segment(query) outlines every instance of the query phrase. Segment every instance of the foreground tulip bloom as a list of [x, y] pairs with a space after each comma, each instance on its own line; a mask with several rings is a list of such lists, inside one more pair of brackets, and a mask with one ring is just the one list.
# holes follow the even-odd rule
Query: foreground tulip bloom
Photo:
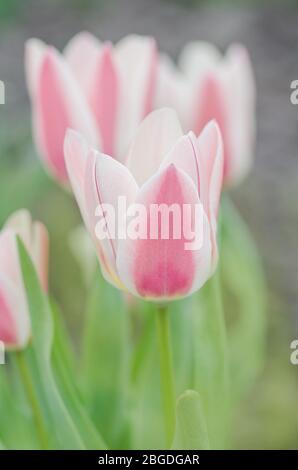
[[[201, 287], [214, 271], [217, 259], [216, 229], [218, 208], [221, 189], [223, 165], [221, 136], [218, 126], [214, 121], [208, 124], [198, 138], [191, 132], [184, 136], [178, 120], [173, 110], [163, 109], [151, 113], [142, 123], [131, 146], [125, 166], [109, 156], [92, 149], [80, 135], [73, 131], [68, 131], [65, 142], [65, 156], [69, 177], [84, 220], [94, 242], [104, 276], [117, 287], [133, 294], [147, 299], [161, 301], [182, 297], [190, 294]], [[193, 251], [186, 249], [187, 240], [182, 229], [180, 237], [170, 236], [164, 239], [158, 227], [156, 236], [152, 238], [149, 228], [156, 229], [152, 224], [151, 207], [159, 206], [174, 207], [190, 209], [185, 222], [189, 222], [195, 207], [202, 207], [202, 216], [199, 229], [202, 233], [202, 242], [199, 248]], [[146, 209], [145, 215], [141, 215], [138, 223], [145, 226], [145, 237], [109, 237], [99, 240], [96, 231], [99, 212], [103, 215], [106, 232], [113, 234], [115, 222], [105, 208], [108, 205], [116, 207], [120, 197], [124, 197], [128, 206], [133, 205]], [[125, 217], [117, 221], [117, 225], [123, 227]]]
[[21, 238], [29, 253], [36, 268], [42, 287], [47, 291], [48, 237], [46, 229], [40, 222], [32, 222], [30, 215], [27, 211], [21, 210], [10, 217], [0, 234], [0, 340], [5, 344], [6, 348], [21, 349], [26, 346], [30, 338], [31, 333], [30, 322], [20, 265], [19, 261], [17, 245], [17, 235]]
[[217, 49], [210, 44], [201, 42], [195, 42], [187, 45], [181, 54], [177, 69], [168, 56], [160, 57], [158, 88], [156, 99], [156, 106], [170, 106], [176, 109], [183, 125], [185, 131], [193, 130], [197, 136], [209, 120], [216, 119], [222, 133], [224, 146], [224, 185], [234, 185], [240, 182], [246, 175], [250, 169], [254, 153], [255, 135], [255, 84], [250, 61], [246, 49], [240, 45], [232, 45], [223, 58]]
[[72, 128], [82, 133], [89, 143], [118, 159], [124, 156], [131, 139], [141, 121], [152, 109], [156, 70], [156, 58], [155, 43], [153, 39], [139, 36], [129, 36], [123, 39], [114, 47], [109, 43], [102, 43], [89, 33], [80, 33], [72, 39], [66, 47], [63, 55], [56, 50], [35, 39], [29, 40], [26, 47], [25, 65], [28, 87], [32, 104], [33, 126], [36, 144], [46, 166], [61, 183], [67, 183], [67, 175], [63, 154], [63, 143], [67, 128]]

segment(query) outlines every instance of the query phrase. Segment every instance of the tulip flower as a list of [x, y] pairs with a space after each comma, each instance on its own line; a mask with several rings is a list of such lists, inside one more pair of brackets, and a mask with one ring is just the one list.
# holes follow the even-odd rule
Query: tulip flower
[[42, 286], [45, 291], [47, 290], [48, 236], [46, 229], [41, 223], [32, 221], [29, 213], [24, 210], [20, 210], [10, 217], [0, 234], [0, 339], [8, 349], [21, 349], [25, 347], [30, 339], [31, 333], [30, 321], [18, 254], [17, 243], [17, 235], [21, 238], [34, 264]]
[[46, 166], [59, 182], [67, 183], [67, 175], [63, 153], [63, 143], [67, 128], [72, 128], [79, 132], [94, 146], [118, 159], [123, 158], [132, 137], [141, 121], [152, 108], [155, 79], [156, 61], [155, 43], [153, 39], [139, 36], [128, 36], [114, 46], [109, 43], [102, 43], [89, 33], [80, 33], [71, 40], [62, 54], [38, 40], [32, 39], [27, 42], [25, 63], [27, 82], [32, 105], [34, 135], [37, 147]]
[[224, 185], [234, 185], [240, 182], [246, 175], [250, 169], [254, 152], [255, 134], [255, 85], [250, 60], [246, 49], [240, 45], [232, 45], [223, 58], [217, 49], [210, 44], [201, 42], [195, 42], [187, 45], [181, 55], [176, 68], [168, 56], [161, 57], [159, 62], [158, 87], [156, 99], [156, 106], [170, 106], [176, 109], [185, 131], [192, 130], [197, 136], [211, 118], [216, 120], [222, 132], [224, 147]]
[[[69, 130], [65, 140], [65, 159], [70, 181], [86, 225], [94, 242], [103, 273], [107, 280], [117, 287], [137, 296], [150, 300], [163, 301], [187, 296], [201, 287], [214, 271], [217, 259], [216, 229], [218, 208], [221, 189], [223, 165], [221, 135], [217, 124], [213, 121], [208, 124], [198, 138], [191, 132], [184, 136], [175, 112], [168, 109], [161, 109], [150, 114], [141, 124], [131, 145], [125, 165], [105, 154], [95, 150], [76, 132]], [[191, 208], [186, 217], [188, 223], [195, 207], [202, 207], [200, 226], [195, 228], [202, 232], [202, 240], [197, 250], [187, 250], [186, 245], [188, 239], [182, 229], [179, 237], [163, 237], [160, 228], [156, 228], [150, 211], [152, 207], [161, 206], [171, 207], [174, 205], [182, 210], [186, 207]], [[127, 205], [144, 209], [138, 222], [145, 227], [145, 234], [136, 237], [122, 236], [99, 238], [96, 230], [99, 214], [103, 215], [106, 234], [111, 235], [115, 230], [115, 222], [109, 210], [106, 214], [106, 206], [117, 207], [120, 197], [125, 198]], [[124, 227], [126, 219], [121, 215], [116, 222], [117, 227]], [[149, 227], [156, 233], [154, 238], [149, 231]]]

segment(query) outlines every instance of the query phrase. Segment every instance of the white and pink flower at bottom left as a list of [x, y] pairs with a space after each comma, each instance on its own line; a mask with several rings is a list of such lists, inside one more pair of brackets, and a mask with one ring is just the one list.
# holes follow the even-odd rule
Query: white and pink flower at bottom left
[[47, 291], [48, 277], [48, 252], [49, 242], [47, 230], [43, 224], [37, 221], [33, 221], [29, 212], [25, 210], [19, 210], [8, 219], [4, 227], [0, 233], [0, 341], [4, 344], [6, 349], [23, 349], [29, 343], [31, 336], [31, 329], [30, 320], [17, 246], [17, 235], [22, 240], [33, 262], [39, 277], [40, 282], [44, 291]]

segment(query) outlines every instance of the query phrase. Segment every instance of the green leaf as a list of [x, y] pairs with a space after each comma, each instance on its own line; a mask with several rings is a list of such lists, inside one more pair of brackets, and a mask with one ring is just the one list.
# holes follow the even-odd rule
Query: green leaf
[[172, 448], [176, 450], [204, 450], [209, 449], [209, 439], [202, 405], [199, 394], [192, 390], [186, 390], [179, 398], [177, 402], [176, 413], [176, 432]]
[[65, 327], [63, 323], [61, 314], [55, 305], [52, 309], [54, 322], [54, 341], [52, 355], [53, 370], [60, 391], [74, 422], [82, 435], [86, 448], [91, 449], [107, 449], [106, 445], [89, 416], [81, 397], [79, 391], [76, 381], [75, 370], [75, 360], [72, 349]]
[[193, 321], [193, 338], [194, 352], [193, 356], [194, 366], [194, 389], [199, 392], [206, 416], [208, 426], [210, 443], [211, 447], [217, 449], [225, 447], [228, 406], [228, 352], [226, 342], [226, 326], [224, 320], [224, 313], [222, 309], [221, 296], [219, 281], [219, 272], [217, 271], [201, 290], [194, 298]]
[[232, 312], [229, 319], [228, 342], [229, 347], [231, 378], [231, 391], [234, 399], [240, 399], [249, 389], [262, 369], [265, 355], [266, 322], [266, 288], [263, 271], [257, 249], [248, 229], [230, 200], [225, 198], [222, 209], [223, 216], [221, 262], [222, 269], [221, 276], [226, 295], [225, 300], [225, 309], [227, 313]]
[[164, 449], [166, 445], [165, 440], [162, 416], [163, 414], [161, 399], [158, 345], [155, 330], [155, 320], [156, 308], [155, 304], [149, 302], [137, 301], [136, 316], [139, 323], [138, 328], [138, 334], [134, 346], [134, 352], [132, 356], [132, 380], [130, 394], [131, 435], [132, 449]]
[[129, 318], [122, 293], [107, 283], [99, 272], [96, 272], [95, 284], [88, 302], [82, 348], [81, 377], [81, 387], [85, 402], [88, 403], [88, 410], [107, 443], [117, 448], [127, 448], [128, 444], [127, 439], [129, 434], [128, 427], [128, 418], [129, 366], [130, 342]]
[[1, 418], [0, 423], [0, 440], [6, 448], [14, 449], [17, 443], [19, 449], [38, 449], [38, 445], [29, 409], [25, 400], [24, 394], [17, 374], [12, 364], [0, 365], [0, 414]]
[[85, 449], [84, 440], [80, 434], [80, 430], [76, 426], [58, 389], [53, 373], [51, 363], [51, 357], [53, 337], [53, 323], [49, 303], [42, 291], [34, 268], [31, 261], [21, 240], [18, 238], [18, 245], [20, 260], [31, 320], [33, 341], [31, 346], [26, 350], [27, 359], [35, 389], [38, 394], [45, 421], [47, 424], [47, 429], [51, 444], [54, 448], [65, 449]]

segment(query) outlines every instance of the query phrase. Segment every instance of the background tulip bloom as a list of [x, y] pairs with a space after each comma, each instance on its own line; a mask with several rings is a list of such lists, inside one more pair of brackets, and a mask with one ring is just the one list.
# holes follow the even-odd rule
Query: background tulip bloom
[[7, 348], [20, 349], [26, 346], [30, 338], [31, 333], [30, 322], [17, 248], [17, 235], [20, 236], [28, 251], [36, 268], [43, 289], [47, 291], [48, 255], [48, 235], [46, 229], [40, 222], [32, 222], [29, 212], [21, 210], [10, 217], [0, 234], [0, 340], [4, 343]]
[[177, 69], [168, 56], [161, 56], [159, 63], [159, 82], [156, 100], [156, 106], [171, 106], [177, 110], [185, 131], [193, 130], [197, 136], [209, 120], [215, 119], [221, 129], [224, 145], [224, 184], [229, 185], [236, 184], [244, 178], [251, 166], [254, 152], [255, 136], [255, 84], [249, 57], [245, 48], [240, 45], [232, 45], [223, 57], [213, 45], [203, 42], [194, 42], [187, 45], [180, 56]]
[[35, 39], [29, 40], [26, 47], [26, 70], [27, 82], [32, 104], [34, 133], [37, 146], [46, 165], [60, 182], [65, 183], [67, 178], [63, 154], [63, 142], [67, 128], [72, 128], [78, 131], [93, 145], [116, 158], [120, 159], [124, 156], [133, 135], [142, 119], [152, 110], [156, 70], [156, 51], [154, 39], [137, 36], [129, 36], [123, 39], [114, 47], [109, 43], [102, 43], [89, 33], [80, 33], [71, 40], [62, 55], [56, 50]]
[[[198, 138], [191, 132], [184, 136], [174, 111], [163, 109], [151, 113], [140, 126], [130, 149], [125, 166], [109, 156], [98, 152], [88, 146], [82, 137], [73, 131], [68, 132], [65, 142], [65, 157], [70, 180], [86, 225], [94, 241], [104, 276], [114, 285], [135, 295], [152, 300], [166, 300], [186, 296], [199, 289], [210, 276], [215, 268], [217, 257], [216, 232], [217, 214], [221, 189], [223, 167], [221, 134], [215, 121], [209, 123]], [[190, 251], [185, 248], [186, 237], [163, 239], [159, 231], [157, 239], [153, 239], [147, 231], [145, 239], [132, 239], [131, 237], [98, 239], [95, 234], [98, 209], [106, 204], [116, 207], [119, 196], [125, 196], [128, 205], [136, 203], [146, 208], [147, 228], [150, 224], [150, 206], [165, 204], [168, 208], [175, 204], [181, 208], [188, 204], [192, 209], [201, 203], [203, 207], [202, 227], [202, 244], [199, 250]], [[107, 231], [113, 232], [113, 221], [104, 213]], [[122, 224], [124, 220], [118, 220], [118, 225]]]

